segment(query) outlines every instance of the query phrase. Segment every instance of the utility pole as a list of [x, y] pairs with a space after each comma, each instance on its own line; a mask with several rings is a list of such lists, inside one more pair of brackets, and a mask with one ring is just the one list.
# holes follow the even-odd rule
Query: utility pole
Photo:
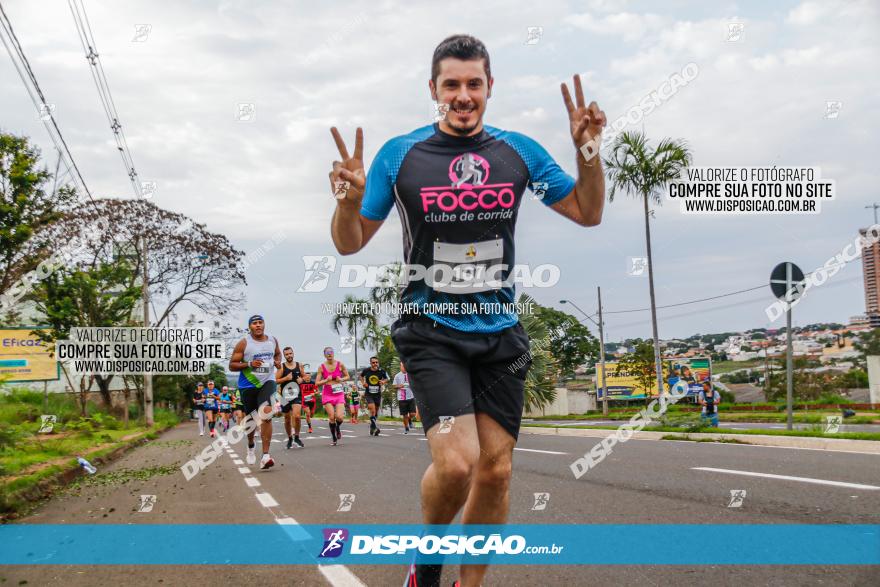
[[[582, 309], [573, 302], [569, 300], [559, 300], [563, 304], [569, 303], [599, 328], [600, 336], [600, 357], [602, 378], [604, 387], [603, 404], [603, 415], [608, 415], [608, 407], [607, 386], [605, 368], [604, 333], [601, 305], [601, 291], [598, 287], [599, 295], [599, 316], [600, 322], [598, 323], [589, 315], [585, 313]], [[599, 390], [598, 383], [598, 372], [597, 375], [597, 395]]]
[[878, 224], [878, 209], [880, 209], [880, 205], [876, 203], [873, 204], [868, 206], [865, 206], [866, 209], [871, 208], [873, 208], [874, 218], [874, 224]]
[[[149, 301], [148, 265], [147, 261], [148, 251], [146, 236], [141, 236], [142, 254], [142, 291], [143, 313], [143, 320], [144, 328], [150, 328]], [[144, 382], [145, 422], [147, 427], [152, 427], [154, 423], [152, 377], [152, 373], [144, 373]]]
[[600, 355], [602, 379], [604, 388], [603, 399], [603, 416], [607, 417], [609, 413], [608, 392], [608, 388], [606, 374], [605, 351], [604, 336], [604, 323], [602, 311], [601, 288], [597, 286], [599, 325], [598, 323], [600, 338]]

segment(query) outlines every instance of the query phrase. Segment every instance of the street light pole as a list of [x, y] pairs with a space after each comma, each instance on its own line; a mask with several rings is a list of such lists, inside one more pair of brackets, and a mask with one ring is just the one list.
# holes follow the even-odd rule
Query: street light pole
[[[142, 279], [142, 288], [143, 318], [144, 328], [150, 328], [149, 303], [149, 289], [147, 260], [148, 252], [146, 236], [142, 236], [142, 266], [143, 270]], [[144, 385], [145, 423], [148, 428], [154, 426], [154, 415], [153, 396], [152, 377], [152, 373], [144, 373]]]
[[[600, 336], [600, 357], [601, 371], [603, 386], [603, 415], [607, 416], [609, 412], [606, 374], [605, 367], [604, 324], [602, 317], [601, 288], [598, 286], [599, 318], [599, 324], [589, 315], [573, 302], [569, 300], [559, 300], [563, 304], [569, 303], [574, 307], [598, 327]], [[597, 394], [598, 392], [598, 376], [597, 378]]]

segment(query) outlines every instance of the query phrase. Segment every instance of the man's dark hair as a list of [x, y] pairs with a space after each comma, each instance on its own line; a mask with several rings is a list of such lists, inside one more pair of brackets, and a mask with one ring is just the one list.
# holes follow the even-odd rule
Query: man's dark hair
[[287, 346], [282, 349], [284, 351], [289, 350], [293, 351], [293, 348], [291, 346]]
[[374, 359], [378, 361], [379, 361], [378, 357], [374, 356], [373, 356], [368, 360], [372, 361]]
[[453, 35], [443, 40], [435, 49], [432, 60], [432, 81], [436, 82], [440, 72], [440, 61], [447, 58], [454, 58], [462, 60], [474, 60], [483, 59], [487, 79], [491, 77], [490, 58], [485, 46], [481, 41], [470, 35]]

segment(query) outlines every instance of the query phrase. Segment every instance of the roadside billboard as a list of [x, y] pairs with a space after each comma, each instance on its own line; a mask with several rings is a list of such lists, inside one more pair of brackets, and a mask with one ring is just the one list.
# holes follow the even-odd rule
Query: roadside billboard
[[702, 389], [702, 382], [707, 381], [711, 382], [711, 359], [707, 357], [689, 357], [683, 358], [664, 359], [665, 366], [664, 375], [667, 393], [681, 380], [688, 382], [688, 392], [687, 397], [696, 397]]
[[[711, 381], [711, 361], [709, 357], [675, 357], [662, 359], [664, 384], [667, 394], [679, 380], [684, 379], [688, 384], [688, 397], [696, 396], [702, 388], [702, 382], [707, 380]], [[646, 389], [640, 385], [634, 374], [617, 370], [618, 362], [606, 362], [607, 387], [609, 400], [645, 400]], [[602, 376], [601, 369], [597, 369], [597, 396], [599, 400], [603, 400], [605, 385]], [[657, 393], [653, 384], [648, 391], [650, 397], [656, 397]]]
[[55, 358], [49, 354], [47, 345], [32, 333], [36, 331], [45, 330], [38, 327], [23, 327], [10, 329], [0, 329], [0, 379], [12, 382], [45, 381], [58, 380], [60, 376], [60, 367]]

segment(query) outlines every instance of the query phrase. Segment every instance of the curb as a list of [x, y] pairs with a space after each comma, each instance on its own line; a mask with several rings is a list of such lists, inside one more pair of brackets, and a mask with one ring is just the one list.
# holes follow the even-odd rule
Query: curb
[[[848, 452], [857, 452], [863, 454], [875, 454], [880, 455], [880, 442], [874, 441], [825, 438], [715, 433], [683, 433], [644, 431], [634, 432], [632, 438], [639, 440], [662, 440], [664, 436], [676, 435], [691, 440], [705, 439], [720, 440], [734, 440], [738, 443], [765, 446], [788, 448], [802, 448], [820, 450]], [[558, 427], [552, 428], [523, 426], [520, 432], [530, 434], [604, 438], [615, 434], [617, 430], [597, 429], [575, 429], [567, 427]]]
[[[6, 495], [6, 501], [21, 501], [36, 502], [48, 498], [59, 488], [65, 486], [84, 473], [81, 466], [77, 463], [43, 479], [30, 488]], [[88, 459], [89, 453], [81, 455], [94, 465], [103, 465], [111, 463], [131, 450], [153, 440], [147, 437], [151, 434], [161, 434], [183, 423], [179, 422], [178, 424], [146, 431], [139, 438], [128, 441], [124, 444], [99, 457]], [[22, 512], [14, 510], [0, 513], [0, 523], [6, 523], [22, 516]]]

